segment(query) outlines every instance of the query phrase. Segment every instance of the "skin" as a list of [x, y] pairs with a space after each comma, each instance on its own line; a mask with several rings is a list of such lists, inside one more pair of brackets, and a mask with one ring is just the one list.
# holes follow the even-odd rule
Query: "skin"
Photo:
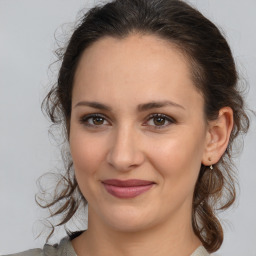
[[[69, 139], [76, 177], [81, 191], [88, 202], [88, 230], [72, 241], [73, 246], [79, 256], [93, 255], [98, 256], [106, 255], [106, 250], [113, 255], [140, 256], [144, 254], [161, 256], [190, 255], [201, 243], [192, 230], [191, 217], [193, 193], [201, 164], [210, 165], [216, 163], [224, 152], [227, 145], [232, 126], [232, 111], [229, 107], [221, 109], [218, 119], [209, 123], [205, 119], [203, 110], [204, 99], [194, 85], [191, 77], [189, 64], [184, 56], [172, 44], [153, 35], [132, 34], [122, 40], [108, 37], [99, 40], [84, 52], [76, 71], [72, 97], [72, 108]], [[141, 179], [155, 182], [154, 186], [148, 191], [134, 198], [122, 199], [110, 195], [103, 186], [101, 181], [106, 179]], [[145, 109], [137, 109], [143, 104], [154, 102], [165, 103], [170, 100], [172, 104]], [[95, 106], [89, 106], [84, 102], [95, 102], [106, 105], [109, 109], [99, 109]], [[153, 114], [164, 114], [167, 118], [158, 119], [149, 116]], [[89, 114], [100, 114], [101, 118], [88, 118]]]

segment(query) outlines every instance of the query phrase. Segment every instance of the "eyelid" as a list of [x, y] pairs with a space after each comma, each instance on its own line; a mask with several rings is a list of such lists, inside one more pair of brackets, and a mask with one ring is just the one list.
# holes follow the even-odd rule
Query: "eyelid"
[[83, 115], [80, 119], [79, 117], [79, 122], [84, 125], [88, 127], [98, 128], [102, 128], [100, 127], [104, 126], [106, 125], [97, 125], [89, 124], [88, 121], [90, 118], [100, 117], [102, 118], [109, 123], [110, 123], [108, 119], [105, 115], [97, 113], [95, 113], [91, 114]]
[[[159, 113], [154, 113], [152, 114], [151, 114], [147, 117], [146, 122], [147, 122], [151, 119], [156, 117], [160, 117], [163, 118], [169, 122], [167, 125], [159, 125], [161, 126], [153, 125], [148, 125], [154, 127], [154, 129], [162, 129], [168, 127], [169, 125], [177, 123], [177, 121], [173, 118], [165, 114]], [[144, 126], [146, 126], [145, 124]]]
[[[159, 113], [152, 113], [146, 118], [146, 122], [143, 123], [142, 126], [149, 126], [154, 128], [152, 129], [162, 129], [167, 127], [172, 124], [177, 123], [175, 119], [165, 114]], [[90, 118], [100, 117], [102, 118], [109, 123], [110, 123], [109, 119], [103, 114], [96, 113], [92, 113], [92, 114], [83, 115], [79, 120], [80, 123], [88, 127], [97, 128], [101, 128], [102, 126], [106, 126], [106, 124], [96, 125], [87, 123]], [[168, 124], [162, 125], [151, 125], [145, 124], [150, 120], [157, 117], [160, 117], [166, 119], [164, 120], [168, 121]]]

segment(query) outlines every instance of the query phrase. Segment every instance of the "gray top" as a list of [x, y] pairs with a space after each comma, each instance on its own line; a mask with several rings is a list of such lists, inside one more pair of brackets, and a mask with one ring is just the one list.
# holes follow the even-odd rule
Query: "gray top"
[[[43, 249], [31, 249], [20, 253], [14, 254], [10, 254], [7, 256], [77, 256], [73, 247], [70, 241], [70, 237], [66, 237], [61, 240], [61, 241], [59, 245], [52, 245], [54, 246], [48, 245], [49, 244], [44, 245]], [[210, 256], [206, 250], [203, 246], [199, 246], [191, 255], [192, 256]], [[6, 256], [8, 255], [4, 255], [2, 256]]]

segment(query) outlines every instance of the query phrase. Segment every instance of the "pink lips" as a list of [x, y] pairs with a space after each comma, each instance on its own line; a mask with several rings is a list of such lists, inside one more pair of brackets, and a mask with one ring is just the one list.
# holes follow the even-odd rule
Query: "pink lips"
[[108, 193], [109, 193], [114, 196], [120, 198], [133, 198], [149, 190], [155, 183], [151, 181], [141, 180], [134, 179], [126, 180], [108, 179], [110, 180], [106, 180], [102, 181], [103, 184]]

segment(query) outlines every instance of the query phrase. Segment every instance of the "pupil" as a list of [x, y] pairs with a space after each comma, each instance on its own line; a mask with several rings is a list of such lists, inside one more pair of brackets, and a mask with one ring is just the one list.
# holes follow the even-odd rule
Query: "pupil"
[[101, 117], [96, 117], [93, 119], [93, 123], [96, 125], [104, 124], [103, 123], [103, 118]]
[[158, 117], [154, 118], [154, 121], [155, 125], [163, 125], [165, 123], [165, 119], [161, 117]]

